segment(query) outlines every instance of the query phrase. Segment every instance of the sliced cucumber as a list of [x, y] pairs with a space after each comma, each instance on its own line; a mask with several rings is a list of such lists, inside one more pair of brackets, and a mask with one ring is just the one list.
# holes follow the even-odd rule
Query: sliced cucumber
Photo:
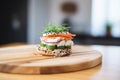
[[55, 45], [46, 45], [46, 49], [47, 48], [51, 50], [57, 49], [57, 46]]
[[57, 46], [57, 49], [71, 49], [71, 46]]
[[46, 44], [40, 43], [41, 48], [42, 47], [46, 47]]
[[71, 46], [64, 46], [68, 49], [71, 49]]
[[65, 49], [65, 46], [57, 46], [57, 49]]

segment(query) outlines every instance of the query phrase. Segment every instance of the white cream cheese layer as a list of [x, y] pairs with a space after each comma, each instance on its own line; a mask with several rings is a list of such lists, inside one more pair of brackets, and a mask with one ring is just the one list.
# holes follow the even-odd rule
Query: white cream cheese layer
[[46, 42], [57, 42], [61, 40], [60, 37], [54, 37], [56, 38], [52, 38], [46, 39]]
[[63, 41], [65, 40], [61, 41], [56, 45], [59, 46], [64, 46], [65, 45], [65, 41]]
[[72, 46], [74, 44], [72, 40], [64, 41], [64, 40], [60, 42], [56, 45], [59, 46]]
[[67, 42], [66, 40], [65, 46], [73, 46], [73, 44], [74, 44], [72, 40], [68, 40]]
[[69, 34], [69, 32], [61, 32], [57, 33], [53, 32], [51, 33], [44, 33], [43, 36], [53, 35], [54, 34]]

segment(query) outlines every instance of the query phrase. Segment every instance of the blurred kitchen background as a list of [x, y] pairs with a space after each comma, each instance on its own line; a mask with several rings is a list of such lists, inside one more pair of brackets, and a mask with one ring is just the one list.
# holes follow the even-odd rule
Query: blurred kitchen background
[[89, 44], [108, 45], [120, 45], [120, 0], [1, 0], [0, 3], [0, 45], [17, 42], [21, 42], [25, 43], [32, 44], [40, 43], [39, 37], [42, 36], [42, 32], [47, 24], [49, 23], [58, 24], [68, 24], [66, 25], [70, 27], [70, 32], [74, 33], [77, 35], [74, 39], [75, 43], [78, 44]]

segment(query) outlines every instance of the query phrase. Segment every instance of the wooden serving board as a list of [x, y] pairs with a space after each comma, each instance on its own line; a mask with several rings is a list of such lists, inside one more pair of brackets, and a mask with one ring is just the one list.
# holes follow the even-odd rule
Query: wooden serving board
[[72, 47], [72, 51], [71, 55], [64, 57], [56, 57], [48, 56], [32, 55], [38, 52], [36, 50], [36, 45], [27, 45], [25, 46], [12, 47], [2, 48], [0, 50], [0, 72], [14, 73], [29, 74], [42, 74], [55, 73], [59, 73], [75, 71], [81, 70], [94, 67], [101, 63], [102, 59], [102, 56], [100, 52], [92, 49], [89, 47], [82, 46], [76, 45]]

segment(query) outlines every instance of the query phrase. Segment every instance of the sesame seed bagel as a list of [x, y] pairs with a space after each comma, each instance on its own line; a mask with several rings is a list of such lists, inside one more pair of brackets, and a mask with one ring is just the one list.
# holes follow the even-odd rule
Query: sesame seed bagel
[[71, 53], [71, 49], [60, 49], [50, 50], [44, 47], [39, 46], [37, 52], [38, 50], [38, 54], [46, 56], [55, 56], [60, 57], [69, 55]]

